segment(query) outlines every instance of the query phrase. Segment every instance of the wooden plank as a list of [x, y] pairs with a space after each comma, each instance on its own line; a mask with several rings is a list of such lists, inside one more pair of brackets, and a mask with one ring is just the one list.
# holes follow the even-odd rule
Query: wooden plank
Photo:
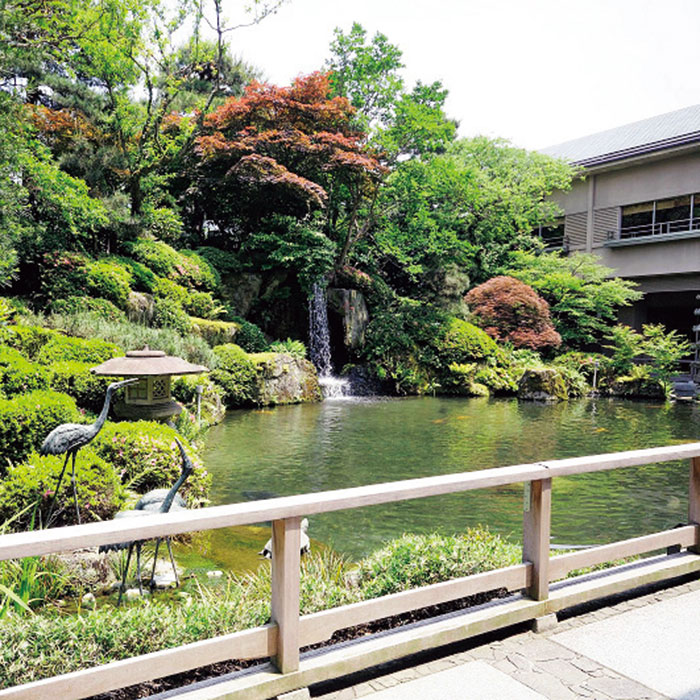
[[683, 554], [639, 562], [640, 566], [632, 572], [623, 566], [619, 572], [612, 569], [610, 575], [590, 580], [586, 576], [557, 584], [554, 600], [540, 601], [517, 597], [474, 610], [467, 609], [455, 615], [443, 616], [428, 624], [420, 624], [378, 635], [371, 635], [355, 643], [314, 652], [301, 659], [299, 672], [283, 675], [272, 673], [269, 666], [256, 673], [240, 674], [233, 678], [200, 689], [178, 694], [179, 700], [262, 700], [319, 682], [349, 675], [412, 654], [502, 628], [566, 608], [578, 603], [609, 595], [655, 581], [671, 579], [700, 570], [700, 556]]
[[276, 652], [277, 628], [273, 624], [222, 636], [116, 662], [6, 689], [0, 691], [0, 699], [5, 700], [34, 700], [53, 697], [63, 700], [76, 700], [207, 665], [231, 659], [242, 659], [268, 657]]
[[697, 452], [700, 442], [690, 443], [614, 453], [595, 455], [543, 462], [549, 469], [552, 477], [562, 476], [643, 465], [667, 461], [688, 459], [700, 456]]
[[[700, 523], [700, 458], [696, 457], [690, 460], [689, 498], [688, 517], [689, 523]], [[700, 541], [696, 540], [690, 550], [697, 554], [700, 553]]]
[[684, 546], [689, 546], [696, 543], [700, 530], [700, 526], [691, 525], [639, 537], [552, 557], [549, 564], [549, 580], [553, 581], [562, 578], [572, 570], [596, 565], [600, 563], [612, 561], [645, 553], [677, 544]]
[[299, 606], [300, 584], [300, 528], [301, 518], [296, 517], [273, 521], [272, 528], [271, 614], [271, 618], [278, 628], [277, 651], [273, 661], [280, 672], [287, 673], [298, 670], [299, 662]]
[[525, 490], [525, 500], [523, 518], [523, 561], [532, 563], [531, 583], [527, 590], [530, 597], [535, 600], [542, 600], [547, 598], [549, 578], [549, 547], [551, 523], [551, 479], [542, 479], [532, 482]]
[[518, 483], [552, 477], [674, 460], [700, 457], [700, 443], [695, 443], [531, 464], [517, 465], [464, 473], [437, 476], [251, 502], [145, 516], [138, 519], [126, 519], [0, 536], [0, 560], [45, 554], [138, 539], [145, 539], [238, 525], [243, 525], [314, 514]]
[[301, 617], [301, 645], [306, 646], [326, 640], [337, 630], [362, 624], [386, 617], [395, 615], [500, 588], [506, 588], [509, 592], [530, 586], [532, 564], [525, 563], [423, 587], [349, 605], [322, 611]]

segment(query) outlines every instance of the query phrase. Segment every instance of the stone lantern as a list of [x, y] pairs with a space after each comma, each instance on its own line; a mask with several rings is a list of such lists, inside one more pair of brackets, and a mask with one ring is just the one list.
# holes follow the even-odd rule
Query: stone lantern
[[175, 375], [198, 374], [209, 370], [204, 366], [192, 364], [180, 358], [166, 355], [163, 351], [149, 349], [147, 345], [141, 350], [128, 351], [124, 357], [110, 359], [90, 370], [97, 375], [131, 378], [135, 377], [142, 380], [126, 387], [125, 397], [113, 405], [115, 416], [122, 418], [167, 421], [181, 412], [182, 408], [171, 396], [171, 377]]

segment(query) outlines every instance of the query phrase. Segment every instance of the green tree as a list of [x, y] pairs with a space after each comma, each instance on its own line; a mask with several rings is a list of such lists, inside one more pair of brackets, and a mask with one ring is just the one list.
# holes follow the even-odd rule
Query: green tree
[[557, 252], [537, 254], [533, 252], [514, 251], [503, 269], [503, 273], [519, 279], [532, 287], [548, 301], [555, 326], [561, 335], [565, 345], [574, 348], [600, 342], [616, 321], [619, 309], [641, 298], [642, 294], [636, 290], [635, 283], [612, 276], [613, 270], [602, 265], [593, 254], [575, 253], [565, 256]]

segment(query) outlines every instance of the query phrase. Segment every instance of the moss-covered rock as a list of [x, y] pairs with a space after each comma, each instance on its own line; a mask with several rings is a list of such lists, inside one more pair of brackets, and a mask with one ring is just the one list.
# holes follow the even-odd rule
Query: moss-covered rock
[[608, 393], [612, 396], [628, 398], [658, 399], [665, 400], [666, 396], [664, 388], [660, 382], [653, 378], [643, 378], [621, 377], [611, 383]]
[[257, 353], [249, 356], [259, 374], [258, 393], [257, 402], [261, 405], [272, 405], [322, 401], [322, 396], [317, 374], [313, 365], [310, 361], [284, 353]]
[[192, 316], [190, 316], [190, 320], [193, 333], [203, 338], [212, 347], [234, 342], [240, 328], [240, 323], [204, 319]]
[[523, 400], [540, 401], [554, 401], [567, 400], [568, 396], [565, 383], [561, 375], [556, 369], [548, 368], [540, 369], [529, 369], [524, 372], [519, 382], [518, 389], [518, 398]]

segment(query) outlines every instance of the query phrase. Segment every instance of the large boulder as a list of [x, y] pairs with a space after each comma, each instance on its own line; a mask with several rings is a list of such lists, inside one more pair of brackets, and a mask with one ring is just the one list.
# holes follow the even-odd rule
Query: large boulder
[[557, 370], [549, 368], [544, 369], [534, 369], [526, 370], [519, 381], [517, 394], [519, 399], [534, 401], [555, 401], [566, 400], [568, 396], [564, 380]]
[[260, 297], [263, 280], [262, 276], [254, 273], [240, 273], [226, 277], [222, 280], [221, 291], [222, 298], [230, 304], [238, 315], [246, 318], [253, 304]]
[[261, 405], [273, 405], [320, 401], [323, 399], [316, 370], [312, 363], [305, 359], [298, 358], [286, 353], [258, 353], [248, 356], [255, 365], [259, 376], [257, 403]]
[[346, 347], [350, 350], [357, 352], [364, 346], [366, 329], [369, 322], [369, 312], [362, 292], [354, 289], [330, 288], [328, 292], [328, 300], [329, 308], [342, 316], [344, 336], [343, 340]]
[[155, 304], [154, 297], [150, 294], [135, 292], [130, 290], [127, 302], [126, 310], [129, 321], [140, 324], [147, 325], [151, 325], [155, 312]]

